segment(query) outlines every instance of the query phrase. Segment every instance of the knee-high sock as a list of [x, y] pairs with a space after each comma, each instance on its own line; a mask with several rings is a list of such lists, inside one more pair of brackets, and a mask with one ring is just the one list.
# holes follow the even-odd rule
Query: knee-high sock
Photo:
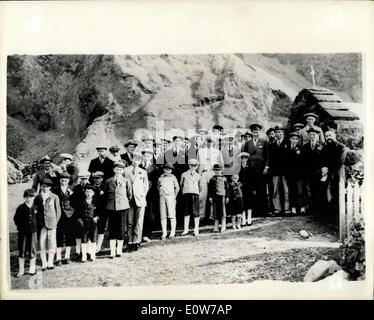
[[175, 236], [176, 226], [176, 218], [172, 218], [170, 219], [171, 229], [170, 236]]
[[219, 220], [217, 219], [215, 219], [214, 228], [215, 231], [217, 231], [219, 227]]
[[40, 253], [40, 255], [42, 263], [42, 267], [43, 269], [47, 267], [47, 255], [45, 251], [44, 251]]
[[36, 258], [31, 258], [30, 260], [29, 273], [31, 274], [35, 273], [36, 269]]
[[87, 259], [87, 249], [88, 245], [87, 243], [83, 243], [81, 244], [82, 256], [82, 261], [86, 261]]
[[167, 233], [167, 219], [161, 219], [161, 220], [162, 233], [165, 237]]
[[184, 233], [188, 233], [189, 229], [190, 217], [189, 215], [187, 216], [185, 216], [184, 219]]
[[76, 242], [76, 253], [79, 254], [81, 253], [81, 241], [80, 237], [79, 240], [77, 237]]
[[56, 249], [56, 260], [58, 261], [62, 259], [61, 255], [62, 249], [63, 248], [59, 247]]
[[92, 260], [95, 260], [96, 256], [96, 242], [92, 242], [91, 244], [90, 242], [90, 248], [89, 252]]
[[242, 214], [241, 224], [245, 225], [246, 223], [246, 213], [244, 210]]
[[122, 256], [123, 242], [123, 240], [117, 240], [117, 255], [118, 255]]
[[195, 217], [194, 220], [194, 232], [195, 234], [199, 234], [199, 227], [200, 217]]
[[104, 238], [104, 234], [100, 234], [98, 235], [97, 250], [98, 252], [101, 251]]
[[233, 228], [236, 228], [236, 216], [234, 215], [232, 215], [231, 220], [232, 218], [232, 222]]
[[19, 265], [19, 273], [18, 271], [17, 277], [19, 277], [23, 275], [24, 273], [24, 268], [25, 260], [24, 258], [20, 258], [18, 259]]
[[222, 217], [221, 220], [221, 230], [226, 230], [226, 217]]
[[65, 259], [70, 259], [71, 247], [66, 247], [65, 250]]
[[48, 255], [48, 267], [53, 267], [54, 263], [55, 250], [51, 249], [53, 250], [49, 250]]
[[248, 224], [252, 223], [252, 209], [248, 209], [247, 212], [247, 223], [250, 223]]
[[110, 239], [109, 244], [110, 242], [110, 256], [114, 257], [116, 253], [116, 240], [114, 239]]

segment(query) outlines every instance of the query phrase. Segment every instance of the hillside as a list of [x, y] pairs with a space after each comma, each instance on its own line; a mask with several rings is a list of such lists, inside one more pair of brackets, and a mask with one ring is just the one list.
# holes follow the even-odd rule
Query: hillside
[[209, 128], [217, 122], [227, 128], [248, 127], [251, 122], [259, 121], [267, 125], [286, 117], [294, 98], [302, 88], [312, 85], [293, 65], [286, 65], [273, 56], [239, 54], [185, 55], [163, 55], [147, 56], [122, 56], [98, 55], [81, 56], [69, 55], [41, 56], [8, 56], [8, 81], [7, 104], [8, 119], [7, 142], [8, 153], [24, 162], [32, 162], [46, 153], [53, 157], [62, 151], [74, 153], [79, 160], [85, 162], [96, 153], [94, 148], [98, 143], [122, 145], [128, 138], [139, 137], [143, 130], [154, 130], [158, 121], [163, 120], [166, 129], [193, 129], [202, 127]]

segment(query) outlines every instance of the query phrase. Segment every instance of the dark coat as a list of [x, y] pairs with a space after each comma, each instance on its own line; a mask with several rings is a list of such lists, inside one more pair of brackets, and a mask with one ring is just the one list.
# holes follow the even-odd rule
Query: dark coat
[[125, 153], [120, 155], [120, 156], [124, 163], [126, 167], [132, 164], [132, 157], [131, 155], [130, 157], [128, 152]]
[[60, 186], [55, 188], [51, 191], [59, 197], [61, 208], [61, 214], [65, 215], [68, 218], [72, 217], [74, 213], [74, 207], [72, 206], [70, 198], [72, 194], [72, 191], [68, 186], [67, 193], [65, 193], [62, 191]]
[[325, 160], [324, 149], [324, 145], [318, 141], [313, 151], [311, 148], [311, 143], [305, 143], [301, 149], [303, 162], [303, 173], [306, 177], [310, 178], [314, 178], [318, 179], [321, 174], [321, 169], [324, 165]]
[[336, 141], [331, 144], [326, 144], [324, 149], [324, 153], [323, 166], [328, 167], [328, 173], [329, 177], [333, 179], [337, 179], [341, 176], [344, 176], [344, 163], [348, 150], [345, 145]]
[[226, 177], [222, 176], [213, 176], [210, 180], [208, 184], [208, 198], [213, 198], [219, 195], [229, 198], [230, 194], [229, 193], [229, 185]]
[[42, 180], [46, 178], [52, 180], [53, 184], [53, 186], [57, 186], [58, 184], [58, 178], [57, 174], [53, 173], [53, 175], [46, 173], [44, 169], [43, 169], [36, 172], [34, 177], [33, 180], [32, 189], [34, 189], [36, 193], [37, 192], [39, 191], [39, 187]]
[[69, 186], [73, 187], [77, 185], [78, 183], [79, 168], [78, 167], [75, 163], [71, 162], [66, 168], [67, 173], [72, 177], [70, 177]]
[[253, 173], [260, 173], [264, 170], [265, 166], [269, 166], [269, 150], [268, 143], [265, 139], [261, 138], [258, 138], [257, 145], [255, 146], [252, 140], [247, 141], [242, 147], [242, 152], [246, 152], [249, 153], [250, 157], [248, 161], [248, 165], [250, 169]]
[[289, 149], [289, 145], [285, 138], [280, 145], [278, 145], [277, 140], [269, 144], [269, 166], [270, 174], [273, 176], [285, 175], [287, 168], [287, 154]]
[[290, 145], [286, 153], [286, 174], [302, 178], [305, 166], [303, 156], [302, 148], [298, 143], [295, 148], [293, 149], [292, 150]]
[[26, 233], [32, 233], [37, 231], [37, 222], [36, 218], [37, 208], [33, 205], [30, 209], [25, 203], [21, 203], [16, 210], [13, 220], [19, 232]]
[[80, 183], [73, 188], [73, 193], [70, 197], [70, 201], [73, 207], [76, 209], [80, 202], [81, 202], [85, 199], [85, 195], [84, 188]]
[[92, 173], [99, 171], [103, 172], [104, 174], [104, 181], [105, 181], [114, 175], [114, 171], [113, 170], [114, 166], [114, 162], [110, 159], [107, 156], [104, 160], [102, 164], [100, 161], [98, 157], [90, 161], [88, 170], [91, 174], [90, 181], [93, 184]]
[[180, 149], [178, 153], [175, 153], [173, 149], [168, 149], [164, 154], [164, 159], [165, 163], [169, 163], [173, 164], [174, 168], [173, 173], [176, 177], [178, 182], [179, 181], [180, 181], [182, 173], [188, 170], [188, 162], [187, 158], [186, 153], [183, 149]]
[[76, 214], [78, 222], [83, 226], [91, 225], [89, 224], [93, 223], [94, 218], [99, 216], [99, 213], [96, 207], [96, 204], [94, 198], [89, 206], [85, 200], [81, 201], [78, 205], [76, 210]]

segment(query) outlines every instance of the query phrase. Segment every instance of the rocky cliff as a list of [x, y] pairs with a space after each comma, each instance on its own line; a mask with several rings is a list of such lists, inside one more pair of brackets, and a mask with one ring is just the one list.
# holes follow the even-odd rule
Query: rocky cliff
[[139, 133], [138, 128], [154, 129], [157, 121], [163, 120], [166, 128], [193, 129], [203, 127], [208, 128], [217, 123], [230, 128], [242, 127], [246, 128], [253, 121], [268, 122], [272, 114], [277, 114], [278, 105], [285, 107], [292, 101], [300, 89], [311, 84], [291, 67], [283, 65], [275, 59], [257, 55], [229, 54], [174, 56], [164, 54], [148, 56], [71, 55], [35, 56], [8, 56], [7, 106], [8, 118], [7, 142], [9, 154], [24, 162], [31, 162], [46, 154], [53, 156], [63, 151], [75, 153], [78, 159], [90, 157], [95, 153], [94, 146], [100, 143], [122, 145], [124, 141]]

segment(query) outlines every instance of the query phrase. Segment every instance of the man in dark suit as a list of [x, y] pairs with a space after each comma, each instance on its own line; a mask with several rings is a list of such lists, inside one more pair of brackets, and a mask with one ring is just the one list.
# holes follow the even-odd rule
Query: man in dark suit
[[323, 217], [329, 222], [336, 224], [338, 224], [339, 220], [339, 182], [341, 178], [345, 180], [345, 176], [344, 163], [348, 150], [346, 146], [340, 142], [336, 141], [336, 136], [335, 132], [331, 131], [327, 131], [325, 134], [326, 143], [324, 151], [324, 160], [323, 164], [322, 171], [327, 172], [328, 179], [327, 180], [327, 206], [326, 215]]
[[321, 183], [322, 173], [321, 168], [323, 167], [324, 159], [324, 145], [319, 141], [319, 137], [320, 131], [314, 128], [310, 128], [308, 131], [308, 140], [310, 141], [303, 145], [301, 150], [303, 157], [304, 171], [308, 194], [308, 214], [319, 215], [322, 209], [322, 205], [321, 196], [322, 194], [321, 189], [322, 185]]
[[252, 124], [250, 128], [252, 135], [252, 139], [246, 142], [242, 147], [242, 152], [245, 152], [249, 153], [249, 158], [248, 162], [249, 172], [250, 175], [249, 180], [253, 182], [253, 187], [255, 194], [254, 212], [257, 216], [260, 215], [264, 215], [268, 213], [267, 197], [266, 192], [266, 181], [265, 177], [268, 173], [269, 168], [268, 149], [268, 142], [263, 138], [259, 138], [259, 133], [262, 128], [262, 126], [258, 124]]
[[274, 142], [270, 143], [269, 148], [269, 166], [270, 174], [272, 177], [274, 189], [273, 197], [274, 201], [274, 214], [278, 215], [282, 213], [286, 215], [290, 214], [289, 201], [288, 189], [286, 177], [287, 155], [287, 151], [289, 147], [288, 143], [284, 137], [284, 128], [277, 126], [274, 127], [275, 138]]
[[178, 182], [179, 182], [181, 177], [182, 173], [188, 170], [188, 168], [185, 150], [181, 147], [182, 141], [182, 137], [178, 136], [174, 136], [173, 139], [173, 143], [171, 148], [165, 151], [164, 156], [164, 163], [168, 163], [173, 164], [174, 168], [173, 174], [176, 176]]
[[126, 147], [126, 152], [123, 154], [121, 154], [121, 159], [123, 160], [126, 167], [132, 164], [133, 153], [135, 149], [138, 145], [138, 143], [133, 140], [130, 140], [124, 144], [125, 149]]
[[88, 171], [91, 173], [90, 182], [92, 184], [94, 183], [92, 175], [95, 172], [100, 171], [104, 173], [104, 181], [105, 181], [114, 175], [114, 171], [113, 170], [114, 166], [114, 162], [106, 156], [106, 153], [107, 147], [103, 146], [98, 146], [96, 149], [98, 153], [98, 157], [92, 160], [91, 161], [89, 165]]

